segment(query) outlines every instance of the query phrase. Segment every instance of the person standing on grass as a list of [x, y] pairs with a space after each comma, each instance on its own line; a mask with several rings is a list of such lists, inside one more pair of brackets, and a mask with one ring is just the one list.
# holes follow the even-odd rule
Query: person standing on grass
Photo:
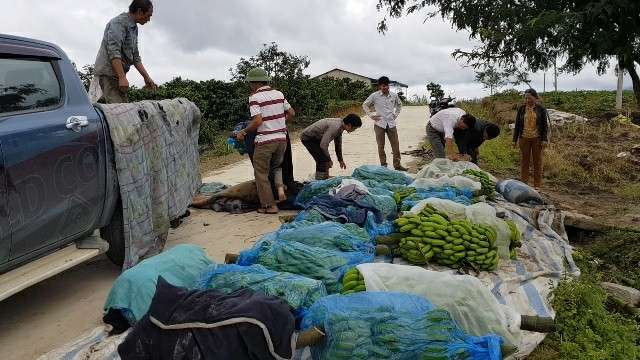
[[457, 162], [460, 158], [460, 148], [457, 153], [454, 148], [454, 134], [455, 130], [464, 131], [475, 128], [476, 119], [473, 115], [467, 114], [463, 109], [453, 107], [441, 110], [429, 118], [427, 129], [427, 137], [430, 143], [435, 158], [447, 158]]
[[530, 163], [533, 162], [534, 183], [534, 187], [537, 191], [542, 186], [543, 164], [543, 151], [548, 142], [549, 116], [546, 108], [540, 104], [537, 91], [533, 89], [529, 89], [525, 91], [524, 104], [519, 107], [516, 117], [513, 138], [513, 144], [514, 148], [519, 145], [521, 153], [521, 181], [528, 184], [530, 172]]
[[248, 72], [246, 79], [250, 84], [251, 92], [249, 102], [251, 121], [247, 127], [238, 133], [238, 140], [243, 141], [245, 136], [249, 133], [256, 132], [253, 160], [254, 173], [258, 195], [261, 205], [257, 212], [268, 214], [277, 214], [279, 210], [275, 201], [269, 176], [273, 172], [274, 184], [277, 190], [279, 201], [286, 201], [286, 196], [283, 182], [282, 165], [287, 146], [287, 129], [286, 120], [296, 114], [282, 93], [269, 86], [270, 78], [265, 70], [256, 67]]
[[[402, 108], [402, 103], [397, 94], [389, 90], [389, 85], [390, 81], [388, 77], [383, 76], [378, 79], [378, 91], [371, 94], [363, 103], [363, 108], [365, 112], [375, 123], [374, 127], [380, 162], [382, 166], [387, 166], [387, 162], [385, 150], [385, 133], [388, 138], [392, 148], [393, 156], [393, 165], [396, 170], [407, 171], [407, 169], [401, 165], [401, 157], [396, 122]], [[375, 114], [371, 111], [373, 106]]]
[[129, 7], [129, 12], [122, 13], [111, 20], [106, 26], [102, 42], [94, 65], [96, 78], [102, 91], [105, 103], [124, 103], [128, 102], [127, 92], [130, 87], [126, 75], [132, 65], [137, 69], [144, 79], [146, 88], [154, 92], [157, 87], [147, 72], [140, 57], [138, 47], [138, 24], [143, 25], [150, 21], [153, 14], [153, 3], [149, 0], [133, 0]]
[[454, 138], [460, 155], [468, 155], [473, 163], [478, 164], [479, 150], [480, 146], [485, 142], [483, 141], [493, 139], [499, 136], [500, 132], [500, 128], [495, 124], [478, 119], [477, 118], [474, 127], [464, 130], [454, 130]]
[[333, 165], [328, 147], [331, 142], [334, 142], [336, 157], [342, 169], [347, 168], [342, 155], [342, 135], [344, 131], [351, 133], [362, 126], [362, 122], [359, 116], [354, 114], [349, 114], [344, 119], [336, 118], [326, 118], [318, 121], [304, 129], [300, 137], [303, 144], [314, 159], [316, 163], [316, 180], [321, 180], [329, 178], [329, 170]]

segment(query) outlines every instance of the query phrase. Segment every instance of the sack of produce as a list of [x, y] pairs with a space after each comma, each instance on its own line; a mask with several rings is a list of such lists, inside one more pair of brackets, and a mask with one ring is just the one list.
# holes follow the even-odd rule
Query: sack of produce
[[364, 279], [365, 289], [369, 291], [405, 292], [423, 297], [437, 307], [448, 311], [456, 322], [466, 333], [476, 336], [493, 333], [503, 337], [504, 345], [514, 352], [520, 346], [523, 339], [520, 327], [521, 314], [511, 307], [499, 303], [488, 287], [484, 285], [478, 278], [468, 275], [459, 275], [427, 270], [421, 267], [383, 263], [370, 263], [357, 266], [359, 273]]
[[399, 193], [398, 200], [400, 200], [400, 209], [403, 211], [408, 211], [410, 210], [421, 201], [431, 198], [444, 199], [465, 205], [470, 205], [473, 197], [473, 192], [458, 189], [454, 187], [446, 187], [427, 189], [422, 188], [418, 189], [410, 187], [407, 189], [414, 189], [413, 191], [409, 191], [405, 193]]
[[491, 201], [495, 200], [495, 193], [496, 183], [491, 178], [489, 174], [485, 172], [480, 170], [476, 170], [468, 169], [463, 172], [463, 175], [481, 183], [481, 191], [476, 195], [481, 196], [485, 196], [487, 200]]
[[343, 177], [335, 177], [330, 179], [324, 180], [313, 181], [305, 185], [301, 191], [298, 194], [295, 201], [295, 205], [303, 207], [309, 202], [317, 195], [327, 194], [334, 188], [338, 187], [342, 183]]
[[327, 295], [326, 290], [322, 282], [302, 276], [285, 272], [278, 272], [270, 270], [260, 265], [242, 266], [234, 265], [212, 265], [203, 274], [199, 282], [199, 288], [203, 290], [210, 289], [215, 289], [227, 294], [243, 288], [248, 288], [264, 294], [277, 297], [285, 301], [290, 305], [297, 320], [301, 320], [308, 309], [319, 299]]
[[371, 180], [379, 182], [386, 182], [398, 185], [408, 185], [414, 180], [406, 174], [406, 173], [390, 169], [386, 167], [374, 165], [364, 165], [355, 169], [352, 175], [353, 178], [362, 181]]
[[447, 214], [427, 204], [419, 214], [407, 213], [395, 221], [398, 232], [406, 234], [399, 244], [399, 254], [412, 264], [421, 265], [432, 262], [445, 266], [456, 267], [471, 265], [479, 270], [492, 271], [497, 269], [499, 258], [496, 244], [497, 236], [496, 230], [489, 226], [471, 223], [467, 220], [449, 220]]
[[486, 203], [478, 203], [467, 207], [465, 210], [466, 218], [474, 224], [481, 224], [494, 229], [496, 236], [496, 247], [500, 258], [505, 260], [510, 258], [510, 244], [512, 232], [506, 222], [502, 219], [497, 217], [496, 209], [492, 206]]
[[466, 191], [476, 192], [481, 190], [481, 183], [464, 176], [457, 175], [452, 177], [446, 175], [436, 178], [418, 178], [409, 186], [417, 188], [428, 189], [446, 187], [454, 187]]
[[502, 194], [507, 201], [517, 204], [526, 203], [537, 205], [545, 204], [545, 202], [537, 191], [526, 184], [514, 179], [509, 179], [498, 182], [496, 186], [497, 191]]
[[452, 177], [462, 174], [464, 171], [469, 169], [474, 170], [481, 170], [477, 165], [470, 162], [460, 161], [454, 161], [444, 158], [436, 158], [432, 162], [421, 169], [416, 175], [416, 179], [429, 178], [440, 178], [445, 176]]
[[364, 229], [355, 224], [344, 224], [333, 222], [324, 222], [305, 226], [296, 226], [294, 222], [286, 228], [282, 228], [276, 232], [276, 239], [286, 241], [293, 241], [325, 249], [348, 252], [354, 251], [373, 254], [375, 253], [375, 246], [368, 234]]
[[334, 360], [349, 359], [501, 359], [500, 337], [495, 335], [476, 337], [466, 335], [445, 310], [437, 309], [424, 298], [412, 294], [389, 292], [360, 292], [347, 295], [330, 295], [319, 300], [312, 306], [302, 322], [302, 328], [306, 330], [315, 327], [323, 330], [326, 335], [322, 344], [311, 348], [312, 355], [315, 360], [328, 359]]
[[251, 248], [240, 253], [237, 263], [244, 266], [259, 264], [271, 270], [282, 272], [288, 272], [323, 281], [328, 293], [339, 293], [342, 289], [342, 279], [346, 271], [361, 263], [372, 262], [374, 258], [374, 253], [348, 252], [329, 250], [292, 241], [277, 240], [275, 232], [266, 236]]

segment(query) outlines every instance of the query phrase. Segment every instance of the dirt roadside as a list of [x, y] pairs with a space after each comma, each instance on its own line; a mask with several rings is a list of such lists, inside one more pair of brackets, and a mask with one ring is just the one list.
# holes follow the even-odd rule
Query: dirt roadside
[[[89, 330], [101, 325], [102, 307], [108, 292], [119, 271], [106, 258], [102, 257], [70, 270], [24, 291], [0, 303], [0, 358], [4, 360], [33, 359], [76, 338]], [[249, 246], [264, 234], [274, 230], [279, 226], [278, 216], [265, 216], [252, 213], [237, 215], [192, 209], [191, 214], [179, 228], [170, 232], [167, 248], [183, 243], [201, 245], [215, 262], [222, 262], [226, 252], [237, 252]], [[339, 171], [332, 175], [348, 175], [355, 167], [365, 164], [377, 164], [378, 160], [371, 120], [364, 118], [364, 128], [344, 136], [344, 157], [349, 169]], [[427, 107], [405, 107], [399, 118], [399, 134], [402, 151], [412, 150], [423, 139], [427, 113]], [[203, 175], [203, 182], [217, 181], [232, 185], [254, 177], [249, 159]], [[314, 171], [314, 162], [301, 144], [296, 142], [293, 146], [295, 177], [300, 180], [307, 179]], [[412, 163], [414, 159], [403, 156], [404, 164]], [[387, 142], [387, 157], [391, 159], [390, 147]]]

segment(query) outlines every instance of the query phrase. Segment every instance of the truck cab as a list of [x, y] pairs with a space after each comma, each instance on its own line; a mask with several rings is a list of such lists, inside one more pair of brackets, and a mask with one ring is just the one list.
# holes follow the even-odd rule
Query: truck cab
[[116, 207], [118, 197], [117, 184], [107, 126], [101, 114], [91, 103], [73, 64], [59, 47], [45, 42], [0, 34], [0, 274], [32, 261], [85, 237], [110, 224]]

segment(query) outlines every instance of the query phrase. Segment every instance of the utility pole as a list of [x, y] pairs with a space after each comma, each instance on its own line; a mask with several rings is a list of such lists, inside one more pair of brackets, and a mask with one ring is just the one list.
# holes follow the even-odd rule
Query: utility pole
[[543, 93], [546, 93], [546, 70], [543, 74]]
[[620, 111], [622, 110], [623, 96], [624, 69], [620, 61], [619, 61], [617, 66], [616, 69], [618, 79], [617, 84], [616, 105], [616, 110]]
[[556, 64], [557, 58], [554, 58], [554, 89], [556, 93], [558, 90], [558, 84], [557, 79], [558, 75], [557, 68], [557, 62]]

